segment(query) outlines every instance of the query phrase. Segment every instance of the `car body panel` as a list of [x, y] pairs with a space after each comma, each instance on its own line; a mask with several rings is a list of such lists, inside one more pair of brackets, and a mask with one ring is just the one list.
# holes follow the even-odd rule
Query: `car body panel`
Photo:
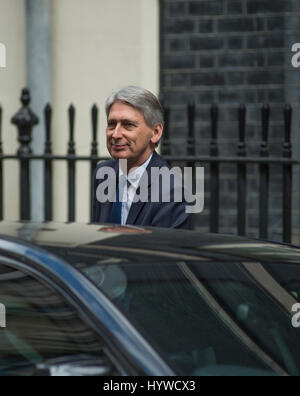
[[[1, 239], [0, 242], [0, 260], [16, 268], [21, 268], [49, 281], [50, 279], [56, 288], [63, 288], [65, 293], [71, 296], [82, 303], [89, 312], [90, 316], [98, 319], [98, 323], [102, 323], [104, 328], [109, 330], [111, 341], [127, 352], [128, 357], [147, 375], [174, 375], [174, 373], [143, 338], [139, 333], [110, 301], [85, 277], [68, 263], [50, 253], [38, 248], [32, 247], [28, 244], [17, 243], [16, 241], [7, 239]], [[11, 260], [1, 257], [3, 252], [15, 258], [15, 260]], [[16, 260], [18, 257], [20, 261]]]
[[[251, 339], [243, 327], [228, 314], [202, 283], [195, 279], [196, 267], [205, 268], [204, 275], [207, 281], [225, 282], [228, 275], [235, 268], [266, 294], [271, 302], [285, 310], [287, 319], [292, 305], [297, 302], [297, 298], [285, 286], [293, 281], [300, 281], [300, 249], [296, 247], [233, 236], [178, 230], [155, 229], [147, 227], [142, 227], [48, 222], [44, 223], [22, 222], [0, 222], [0, 255], [12, 263], [53, 283], [66, 297], [71, 296], [91, 318], [91, 322], [100, 324], [102, 334], [113, 348], [121, 350], [131, 364], [147, 375], [174, 375], [175, 371], [152, 345], [151, 341], [118, 309], [105, 289], [100, 289], [77, 269], [81, 257], [83, 261], [89, 261], [100, 266], [145, 266], [157, 265], [167, 270], [175, 263], [191, 281], [207, 304], [238, 337], [278, 374], [288, 374]], [[217, 261], [225, 271], [216, 273], [214, 269]], [[235, 368], [228, 366], [230, 373]]]

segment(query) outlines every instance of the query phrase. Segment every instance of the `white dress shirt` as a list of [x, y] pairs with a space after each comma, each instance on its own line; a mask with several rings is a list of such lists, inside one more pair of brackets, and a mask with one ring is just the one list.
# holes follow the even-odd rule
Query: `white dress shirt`
[[146, 162], [140, 166], [131, 170], [128, 175], [125, 175], [121, 167], [119, 167], [119, 179], [120, 191], [124, 188], [123, 192], [122, 203], [121, 224], [124, 225], [126, 224], [127, 218], [138, 187], [143, 174], [152, 158], [153, 152]]

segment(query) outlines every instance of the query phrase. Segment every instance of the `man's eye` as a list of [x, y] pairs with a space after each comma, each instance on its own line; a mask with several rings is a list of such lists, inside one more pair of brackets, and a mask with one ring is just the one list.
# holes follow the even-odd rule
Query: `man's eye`
[[107, 128], [109, 129], [113, 129], [115, 127], [115, 123], [114, 122], [110, 122], [107, 124]]
[[123, 124], [125, 125], [123, 126], [128, 127], [135, 127], [135, 124], [130, 122], [127, 122]]

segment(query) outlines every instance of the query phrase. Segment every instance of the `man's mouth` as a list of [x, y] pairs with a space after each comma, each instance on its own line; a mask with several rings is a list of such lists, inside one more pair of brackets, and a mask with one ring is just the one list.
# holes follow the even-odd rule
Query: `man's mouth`
[[116, 150], [120, 150], [125, 148], [126, 146], [127, 148], [127, 144], [122, 144], [124, 145], [118, 144], [112, 144], [112, 148]]

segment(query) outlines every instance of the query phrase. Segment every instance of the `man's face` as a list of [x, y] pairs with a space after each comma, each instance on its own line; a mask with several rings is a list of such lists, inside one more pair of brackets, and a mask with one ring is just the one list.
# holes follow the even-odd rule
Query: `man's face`
[[106, 133], [107, 135], [107, 147], [111, 156], [116, 160], [123, 159], [127, 159], [129, 164], [134, 164], [134, 166], [138, 166], [147, 160], [149, 156], [152, 152], [155, 144], [159, 139], [162, 133], [158, 136], [156, 129], [158, 129], [149, 127], [146, 123], [143, 115], [140, 111], [128, 104], [118, 101], [113, 104], [110, 110], [108, 117]]

